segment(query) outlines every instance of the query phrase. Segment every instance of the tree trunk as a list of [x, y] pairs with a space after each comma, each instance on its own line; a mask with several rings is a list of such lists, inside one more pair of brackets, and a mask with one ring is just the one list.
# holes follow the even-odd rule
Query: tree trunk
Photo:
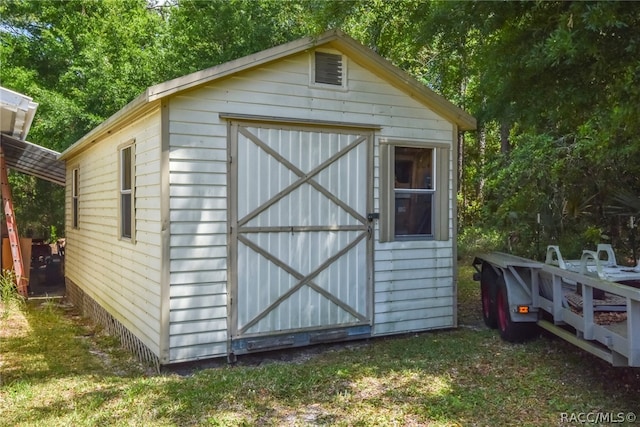
[[484, 174], [484, 170], [486, 151], [486, 129], [482, 125], [478, 131], [478, 144], [479, 158], [480, 166], [479, 164], [480, 171], [478, 184], [477, 199], [482, 202], [483, 199], [484, 188], [486, 180]]
[[509, 137], [510, 133], [510, 126], [507, 122], [502, 122], [500, 126], [500, 132], [501, 152], [504, 156], [508, 155], [511, 149], [510, 141]]
[[460, 132], [458, 135], [458, 142], [457, 140], [458, 147], [457, 152], [458, 150], [457, 157], [457, 190], [459, 194], [463, 190], [464, 186], [463, 187], [464, 171], [464, 133]]

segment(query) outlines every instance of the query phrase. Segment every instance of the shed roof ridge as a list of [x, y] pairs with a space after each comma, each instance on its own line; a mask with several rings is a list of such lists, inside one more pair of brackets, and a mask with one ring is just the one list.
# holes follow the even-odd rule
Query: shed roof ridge
[[137, 97], [128, 104], [85, 135], [61, 154], [60, 159], [67, 158], [101, 136], [113, 125], [150, 102], [157, 101], [179, 92], [189, 89], [296, 54], [303, 52], [308, 49], [336, 42], [339, 48], [346, 50], [346, 54], [356, 55], [362, 59], [378, 66], [385, 79], [397, 82], [396, 86], [411, 96], [416, 96], [418, 100], [432, 109], [438, 114], [458, 125], [460, 130], [472, 130], [476, 128], [476, 119], [462, 109], [420, 82], [414, 77], [374, 51], [357, 41], [340, 29], [331, 29], [323, 33], [305, 37], [239, 58], [160, 83], [148, 87]]

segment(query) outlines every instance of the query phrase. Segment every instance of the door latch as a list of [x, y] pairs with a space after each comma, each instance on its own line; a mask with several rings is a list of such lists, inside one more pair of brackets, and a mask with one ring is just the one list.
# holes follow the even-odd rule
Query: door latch
[[369, 213], [367, 214], [367, 218], [369, 221], [373, 221], [375, 219], [379, 219], [379, 213], [377, 212], [373, 213]]

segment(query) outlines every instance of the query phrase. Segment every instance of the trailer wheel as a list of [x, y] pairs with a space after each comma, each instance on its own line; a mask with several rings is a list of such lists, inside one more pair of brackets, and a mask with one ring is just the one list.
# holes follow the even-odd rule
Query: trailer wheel
[[497, 313], [497, 322], [500, 335], [502, 339], [508, 342], [516, 343], [526, 341], [534, 337], [536, 333], [536, 324], [532, 322], [513, 322], [511, 318], [506, 286], [502, 277], [500, 276], [496, 299]]
[[489, 264], [483, 263], [480, 284], [481, 293], [482, 311], [483, 319], [486, 326], [493, 329], [497, 328], [498, 324], [498, 320], [496, 306], [496, 293], [497, 285], [496, 281], [497, 277], [496, 273], [492, 270]]

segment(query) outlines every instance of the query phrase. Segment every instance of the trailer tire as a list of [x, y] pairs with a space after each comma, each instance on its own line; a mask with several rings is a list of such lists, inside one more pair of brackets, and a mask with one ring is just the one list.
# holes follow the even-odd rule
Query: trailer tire
[[514, 322], [511, 318], [507, 290], [504, 280], [501, 276], [499, 280], [496, 299], [497, 317], [498, 330], [502, 339], [508, 342], [517, 343], [523, 342], [532, 339], [537, 334], [537, 325], [533, 322]]
[[484, 322], [487, 327], [494, 329], [498, 327], [498, 321], [496, 305], [497, 275], [488, 263], [483, 263], [481, 274], [480, 287], [481, 293], [482, 313]]

